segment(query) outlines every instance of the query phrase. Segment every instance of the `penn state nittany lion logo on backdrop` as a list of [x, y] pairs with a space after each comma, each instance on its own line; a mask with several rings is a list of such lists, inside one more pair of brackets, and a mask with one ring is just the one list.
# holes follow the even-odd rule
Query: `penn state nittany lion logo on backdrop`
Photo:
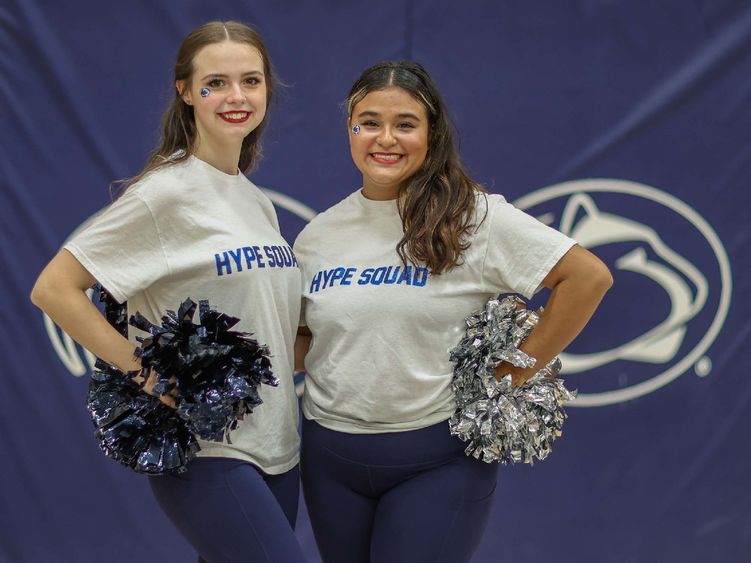
[[569, 236], [605, 260], [614, 272], [615, 284], [584, 334], [561, 358], [570, 385], [579, 389], [578, 406], [599, 406], [632, 399], [660, 388], [692, 368], [700, 376], [711, 373], [711, 358], [705, 354], [719, 333], [728, 311], [732, 286], [730, 268], [726, 253], [714, 230], [695, 210], [673, 196], [649, 186], [620, 180], [605, 179], [573, 181], [538, 190], [513, 203]]

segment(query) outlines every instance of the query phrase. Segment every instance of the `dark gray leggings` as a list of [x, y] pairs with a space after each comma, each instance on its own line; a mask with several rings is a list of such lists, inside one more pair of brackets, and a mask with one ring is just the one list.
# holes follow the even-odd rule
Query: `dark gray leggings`
[[303, 489], [316, 541], [325, 563], [459, 563], [469, 561], [479, 542], [488, 518], [496, 485], [497, 467], [466, 456], [463, 452], [465, 443], [451, 436], [446, 422], [414, 431], [374, 434], [348, 434], [327, 429], [313, 421], [304, 420], [301, 466]]
[[299, 467], [279, 475], [266, 475], [247, 462], [225, 458], [198, 457], [190, 462], [186, 474], [149, 477], [151, 488], [160, 506], [173, 523], [200, 555], [199, 561], [210, 563], [238, 562], [287, 563], [305, 562], [304, 557], [293, 530], [297, 513], [299, 493]]

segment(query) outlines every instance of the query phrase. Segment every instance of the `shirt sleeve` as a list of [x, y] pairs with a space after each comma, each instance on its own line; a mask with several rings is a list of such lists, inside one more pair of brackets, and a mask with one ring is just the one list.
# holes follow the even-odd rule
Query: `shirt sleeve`
[[513, 292], [518, 293], [528, 299], [532, 297], [540, 287], [543, 280], [560, 259], [577, 242], [513, 206], [500, 196], [494, 196], [487, 217], [489, 231], [486, 252], [483, 264], [483, 283], [487, 292], [498, 293]]
[[126, 193], [95, 217], [80, 230], [63, 246], [121, 303], [169, 274], [169, 266], [165, 254], [154, 214], [145, 201], [133, 190]]

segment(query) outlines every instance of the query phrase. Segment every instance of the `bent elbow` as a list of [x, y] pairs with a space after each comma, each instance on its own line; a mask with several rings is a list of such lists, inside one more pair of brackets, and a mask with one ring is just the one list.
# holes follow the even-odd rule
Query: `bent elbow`
[[45, 310], [46, 306], [55, 292], [44, 275], [40, 275], [33, 287], [30, 294], [30, 299], [32, 303], [41, 310]]
[[30, 295], [30, 300], [32, 304], [41, 309], [42, 308], [43, 296], [44, 290], [40, 286], [38, 279], [32, 289]]
[[604, 295], [612, 286], [614, 282], [614, 279], [608, 267], [603, 263], [601, 261], [593, 274], [592, 279], [594, 287]]

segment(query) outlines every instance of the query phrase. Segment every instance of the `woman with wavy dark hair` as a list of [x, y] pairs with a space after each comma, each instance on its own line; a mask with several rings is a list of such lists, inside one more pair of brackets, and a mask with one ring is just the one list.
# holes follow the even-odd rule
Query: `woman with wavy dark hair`
[[[298, 336], [296, 364], [306, 368], [301, 479], [317, 543], [325, 562], [468, 562], [482, 535], [495, 491], [497, 467], [464, 455], [465, 443], [451, 436], [446, 422], [454, 412], [449, 351], [465, 332], [464, 319], [498, 293], [518, 293], [529, 298], [542, 286], [552, 289], [544, 315], [522, 348], [543, 366], [569, 344], [585, 325], [613, 280], [604, 264], [572, 240], [513, 207], [502, 196], [487, 194], [464, 170], [455, 147], [453, 130], [444, 102], [428, 73], [417, 62], [384, 62], [365, 69], [347, 98], [347, 123], [352, 159], [362, 174], [362, 188], [314, 219], [299, 236], [294, 246], [303, 274], [303, 323]], [[496, 376], [510, 374], [516, 386], [532, 376], [535, 370], [500, 364]]]
[[[256, 166], [260, 155], [260, 137], [268, 119], [267, 110], [274, 94], [275, 78], [261, 35], [241, 22], [208, 22], [187, 35], [179, 50], [174, 71], [174, 96], [162, 119], [162, 140], [138, 175], [122, 183], [126, 190], [117, 200], [75, 234], [45, 268], [32, 291], [32, 301], [82, 346], [126, 373], [142, 371], [140, 361], [135, 355], [137, 329], [130, 327], [127, 339], [111, 326], [84, 293], [97, 281], [120, 303], [127, 301], [129, 315], [137, 311], [157, 325], [167, 309], [175, 310], [184, 299], [208, 300], [212, 307], [241, 319], [234, 329], [251, 333], [270, 349], [279, 387], [259, 390], [264, 401], [231, 432], [231, 441], [200, 441], [199, 456], [189, 462], [185, 474], [149, 476], [151, 487], [162, 509], [198, 552], [202, 561], [259, 561], [292, 562], [305, 560], [293, 532], [299, 498], [299, 448], [297, 400], [292, 379], [293, 345], [299, 317], [300, 273], [295, 260], [273, 261], [261, 249], [276, 249], [293, 255], [280, 233], [272, 202], [243, 174]], [[151, 393], [156, 375], [135, 376]], [[174, 400], [167, 394], [159, 399], [174, 407]]]

